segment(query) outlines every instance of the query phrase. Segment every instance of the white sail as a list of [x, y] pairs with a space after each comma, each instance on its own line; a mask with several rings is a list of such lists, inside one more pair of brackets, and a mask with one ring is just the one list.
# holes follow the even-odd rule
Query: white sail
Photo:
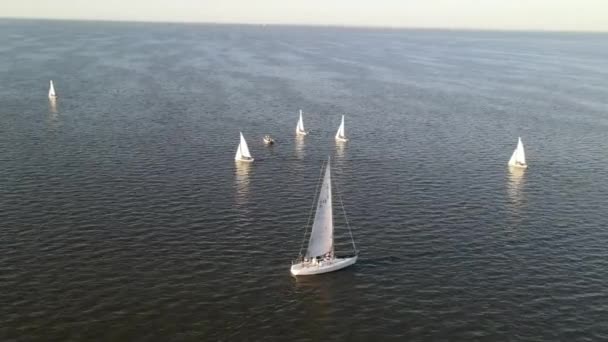
[[238, 161], [242, 159], [241, 146], [240, 142], [239, 145], [238, 145], [235, 157], [235, 161], [236, 160]]
[[525, 165], [526, 163], [525, 153], [523, 144], [521, 139], [519, 136], [518, 140], [517, 151], [518, 152], [517, 157], [517, 161], [521, 164]]
[[299, 113], [299, 119], [296, 130], [298, 132], [305, 132], [304, 126], [303, 123], [302, 110], [300, 110]]
[[508, 165], [513, 166], [524, 166], [526, 165], [526, 161], [524, 147], [521, 139], [519, 136], [517, 146], [512, 155], [508, 163]]
[[341, 123], [335, 137], [336, 139], [340, 139], [344, 140], [346, 138], [345, 135], [345, 130], [344, 115], [342, 115], [342, 118]]
[[330, 165], [328, 161], [318, 200], [317, 207], [307, 251], [305, 257], [312, 258], [325, 255], [333, 250], [333, 218], [332, 201], [331, 174]]
[[54, 87], [53, 82], [54, 81], [50, 80], [50, 85], [48, 95], [49, 99], [50, 97], [51, 99], [56, 97], [55, 91]]
[[240, 134], [240, 142], [235, 156], [235, 160], [252, 159], [253, 159], [248, 148], [247, 142], [246, 141], [241, 131]]

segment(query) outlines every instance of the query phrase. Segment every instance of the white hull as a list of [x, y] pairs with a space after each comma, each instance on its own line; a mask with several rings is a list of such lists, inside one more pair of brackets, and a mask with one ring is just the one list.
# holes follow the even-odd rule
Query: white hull
[[317, 263], [307, 262], [302, 262], [292, 265], [291, 270], [291, 274], [295, 276], [300, 275], [310, 275], [321, 274], [336, 271], [347, 267], [353, 264], [357, 261], [357, 256], [346, 258], [337, 258], [327, 261], [321, 261]]
[[306, 131], [302, 131], [296, 130], [296, 134], [299, 135], [300, 135], [304, 136], [308, 134], [308, 132]]
[[235, 161], [244, 162], [253, 162], [254, 160], [254, 158], [235, 158]]
[[347, 138], [339, 137], [334, 138], [337, 140], [335, 141], [342, 142], [347, 142], [348, 140]]
[[528, 167], [527, 164], [521, 165], [522, 164], [510, 163], [508, 165], [509, 167], [525, 169]]

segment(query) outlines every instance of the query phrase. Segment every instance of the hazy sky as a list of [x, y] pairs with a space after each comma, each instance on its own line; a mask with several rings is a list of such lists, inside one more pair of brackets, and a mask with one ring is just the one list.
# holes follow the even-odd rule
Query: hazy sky
[[409, 27], [507, 29], [561, 30], [608, 31], [608, 0], [96, 0], [0, 0], [0, 16], [9, 17], [91, 19], [154, 21], [241, 23], [263, 23], [304, 24]]

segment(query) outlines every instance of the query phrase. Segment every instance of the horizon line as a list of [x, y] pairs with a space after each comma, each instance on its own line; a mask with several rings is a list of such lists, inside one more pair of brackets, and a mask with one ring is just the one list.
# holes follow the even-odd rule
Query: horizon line
[[142, 20], [132, 19], [134, 20], [117, 19], [97, 19], [75, 18], [53, 18], [31, 17], [4, 17], [0, 16], [0, 20], [31, 21], [59, 21], [82, 22], [121, 23], [172, 24], [178, 24], [190, 25], [194, 24], [205, 25], [223, 25], [228, 26], [232, 25], [251, 26], [298, 27], [323, 28], [344, 28], [365, 29], [388, 30], [412, 30], [445, 31], [457, 31], [500, 32], [518, 32], [541, 33], [576, 33], [599, 34], [608, 34], [608, 30], [604, 31], [598, 30], [571, 30], [549, 29], [513, 28], [487, 28], [465, 27], [442, 27], [420, 26], [411, 26], [401, 25], [397, 26], [369, 25], [339, 24], [316, 24], [294, 23], [279, 23], [247, 22], [229, 21], [225, 22], [203, 21], [187, 21]]

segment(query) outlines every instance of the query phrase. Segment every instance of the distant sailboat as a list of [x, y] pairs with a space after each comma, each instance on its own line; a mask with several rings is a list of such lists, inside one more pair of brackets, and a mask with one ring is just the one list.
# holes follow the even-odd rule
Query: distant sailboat
[[241, 131], [240, 134], [240, 142], [236, 152], [235, 159], [236, 161], [253, 162], [254, 160], [249, 151], [247, 143]]
[[53, 82], [54, 81], [50, 80], [50, 85], [48, 93], [48, 98], [51, 100], [53, 100], [57, 98], [54, 87]]
[[292, 264], [291, 269], [292, 275], [309, 275], [320, 274], [339, 270], [356, 263], [358, 255], [350, 227], [347, 221], [346, 222], [350, 232], [353, 248], [353, 253], [348, 256], [339, 258], [334, 255], [334, 233], [331, 176], [331, 172], [330, 161], [328, 160], [322, 184], [317, 203], [317, 207], [314, 219], [307, 249], [304, 257], [300, 252], [300, 257]]
[[526, 160], [525, 156], [524, 147], [521, 139], [519, 136], [517, 146], [512, 155], [508, 163], [508, 165], [512, 167], [527, 168]]
[[341, 123], [336, 134], [335, 139], [342, 142], [348, 141], [348, 140], [345, 135], [345, 126], [344, 115], [342, 115], [342, 118]]
[[299, 120], [296, 129], [296, 133], [299, 135], [307, 135], [308, 133], [304, 128], [303, 122], [302, 111], [301, 109], [299, 112]]

